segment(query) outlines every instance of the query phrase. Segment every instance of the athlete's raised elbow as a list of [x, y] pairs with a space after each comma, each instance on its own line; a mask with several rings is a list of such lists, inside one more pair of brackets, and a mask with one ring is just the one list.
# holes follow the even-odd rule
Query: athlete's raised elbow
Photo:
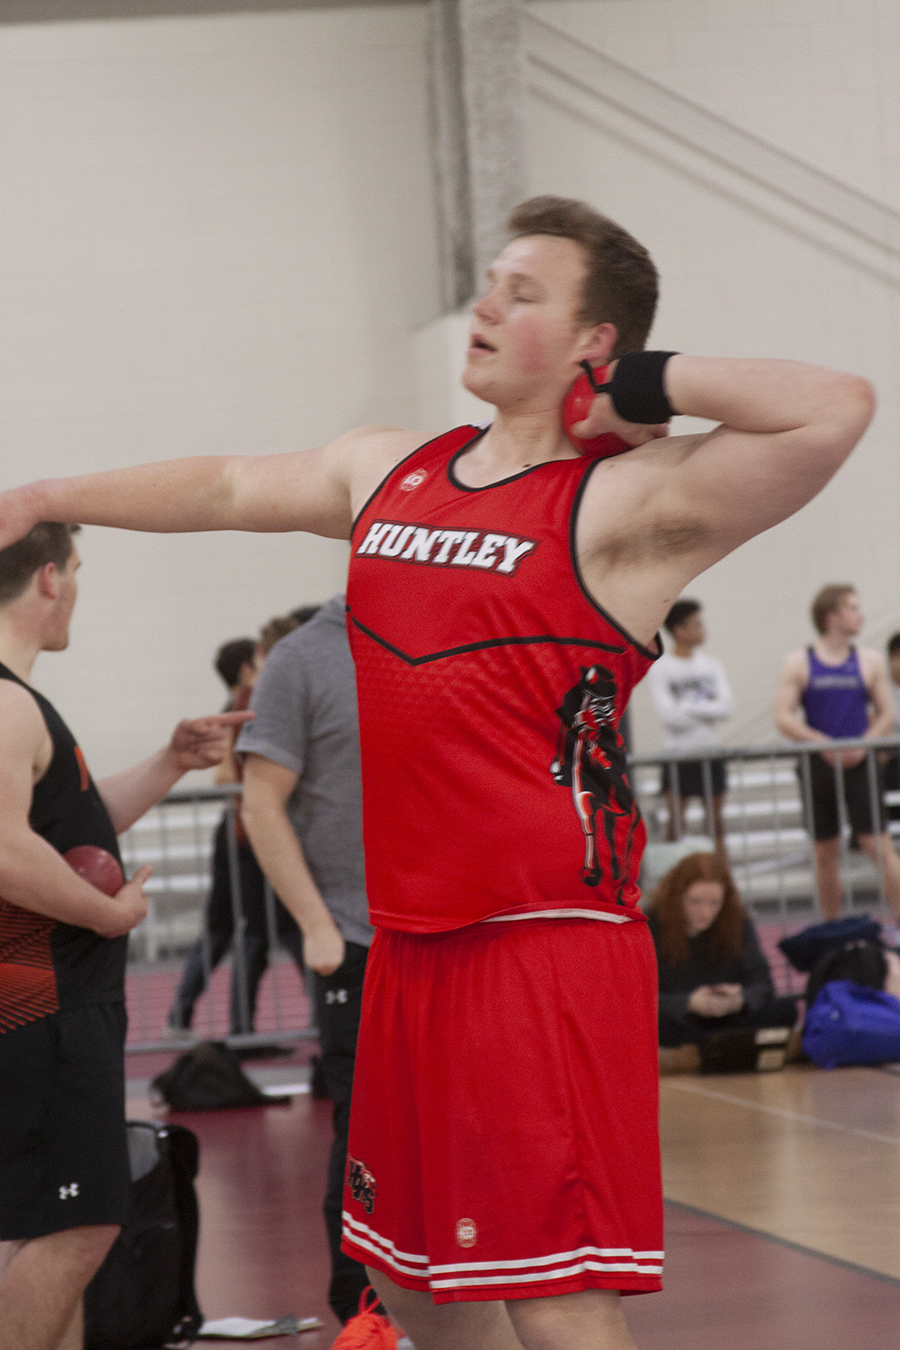
[[867, 428], [874, 414], [876, 403], [875, 388], [869, 380], [861, 376], [847, 373], [840, 377], [839, 401], [842, 412], [841, 422], [851, 440], [849, 448], [856, 444]]

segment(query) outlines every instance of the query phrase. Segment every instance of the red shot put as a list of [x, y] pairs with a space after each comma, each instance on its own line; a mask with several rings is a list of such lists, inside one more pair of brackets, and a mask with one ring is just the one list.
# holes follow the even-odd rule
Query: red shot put
[[108, 851], [96, 845], [85, 844], [71, 848], [63, 855], [66, 861], [78, 875], [108, 896], [115, 896], [124, 884], [124, 876], [118, 860]]

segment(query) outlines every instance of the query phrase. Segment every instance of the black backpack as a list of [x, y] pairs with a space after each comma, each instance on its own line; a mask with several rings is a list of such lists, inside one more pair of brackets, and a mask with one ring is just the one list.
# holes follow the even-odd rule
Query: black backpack
[[127, 1124], [131, 1185], [126, 1221], [103, 1263], [84, 1293], [85, 1350], [162, 1350], [166, 1347], [190, 1343], [203, 1321], [193, 1285], [200, 1217], [194, 1184], [198, 1169], [199, 1147], [196, 1134], [181, 1125], [134, 1121]]
[[273, 1096], [262, 1092], [244, 1072], [238, 1057], [223, 1041], [202, 1041], [178, 1057], [172, 1065], [151, 1081], [151, 1097], [175, 1110], [184, 1111], [207, 1110], [290, 1102], [290, 1096]]

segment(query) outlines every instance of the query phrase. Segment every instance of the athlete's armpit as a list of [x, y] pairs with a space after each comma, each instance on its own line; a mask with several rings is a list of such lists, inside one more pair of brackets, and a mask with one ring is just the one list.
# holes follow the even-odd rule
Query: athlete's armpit
[[655, 563], [676, 557], [682, 557], [713, 547], [716, 532], [702, 516], [667, 516], [660, 515], [632, 527], [614, 531], [601, 538], [587, 539], [581, 548], [583, 562], [614, 567], [633, 567], [645, 563]]

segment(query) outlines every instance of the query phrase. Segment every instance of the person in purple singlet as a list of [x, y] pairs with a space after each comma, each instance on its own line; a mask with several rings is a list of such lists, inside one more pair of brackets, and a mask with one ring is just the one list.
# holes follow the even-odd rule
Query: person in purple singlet
[[[875, 738], [890, 734], [895, 717], [885, 661], [875, 649], [854, 646], [852, 640], [861, 629], [863, 618], [855, 588], [848, 584], [823, 586], [813, 601], [811, 613], [819, 637], [813, 646], [791, 654], [783, 667], [776, 696], [775, 721], [780, 732], [801, 743], [846, 738]], [[808, 780], [801, 772], [808, 825], [813, 833], [817, 889], [821, 911], [825, 920], [839, 917], [843, 898], [840, 870], [840, 822], [837, 765], [839, 757], [843, 773], [843, 793], [849, 821], [859, 846], [881, 870], [886, 900], [896, 916], [900, 917], [900, 861], [880, 816], [881, 789], [878, 762], [874, 763], [877, 790], [871, 794], [869, 758], [863, 749], [810, 755]]]

